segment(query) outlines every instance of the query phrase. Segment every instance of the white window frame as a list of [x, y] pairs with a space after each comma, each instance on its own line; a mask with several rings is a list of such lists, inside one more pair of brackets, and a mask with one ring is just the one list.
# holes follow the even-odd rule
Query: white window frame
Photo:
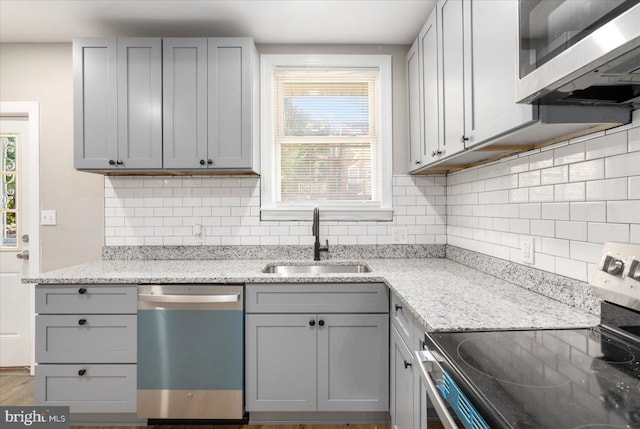
[[[261, 199], [261, 220], [311, 220], [313, 208], [317, 205], [320, 209], [321, 218], [328, 220], [364, 220], [389, 221], [393, 220], [392, 197], [392, 62], [390, 55], [324, 55], [270, 54], [260, 56], [261, 70]], [[275, 92], [274, 71], [281, 67], [356, 68], [377, 68], [379, 72], [379, 88], [380, 110], [379, 126], [380, 148], [380, 205], [375, 207], [362, 207], [362, 205], [346, 203], [340, 207], [336, 207], [336, 203], [332, 204], [314, 203], [276, 204], [276, 187], [275, 119]]]

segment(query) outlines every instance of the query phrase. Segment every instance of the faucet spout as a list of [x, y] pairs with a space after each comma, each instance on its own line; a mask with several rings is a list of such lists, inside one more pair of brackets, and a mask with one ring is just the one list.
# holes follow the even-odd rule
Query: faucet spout
[[317, 205], [314, 209], [313, 214], [312, 233], [315, 239], [314, 242], [314, 261], [320, 261], [320, 251], [328, 252], [329, 248], [328, 239], [325, 246], [321, 246], [319, 237], [320, 233], [319, 220], [319, 209]]

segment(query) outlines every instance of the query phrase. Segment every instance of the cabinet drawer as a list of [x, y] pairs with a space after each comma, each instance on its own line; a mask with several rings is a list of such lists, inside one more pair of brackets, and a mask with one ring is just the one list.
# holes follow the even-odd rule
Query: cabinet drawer
[[35, 370], [35, 400], [37, 406], [69, 406], [72, 413], [107, 412], [136, 412], [136, 365], [36, 365]]
[[406, 344], [411, 344], [413, 335], [414, 325], [414, 317], [406, 306], [399, 299], [394, 293], [391, 293], [391, 304], [390, 313], [393, 326], [395, 326], [400, 336]]
[[44, 363], [135, 363], [137, 359], [137, 315], [37, 315], [36, 320], [36, 362]]
[[80, 313], [87, 314], [91, 313], [114, 314], [120, 314], [124, 313], [135, 314], [137, 310], [137, 286], [106, 286], [76, 285], [74, 286], [37, 286], [35, 296], [35, 312], [42, 314], [69, 314]]
[[261, 284], [249, 285], [246, 289], [246, 312], [251, 313], [314, 313], [318, 312], [331, 313], [388, 313], [388, 289], [384, 284], [378, 283], [323, 283], [321, 284]]

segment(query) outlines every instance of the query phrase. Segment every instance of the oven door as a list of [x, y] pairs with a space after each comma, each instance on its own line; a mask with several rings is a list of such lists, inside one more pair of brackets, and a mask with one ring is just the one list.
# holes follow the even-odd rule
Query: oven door
[[[415, 352], [419, 370], [420, 378], [421, 406], [420, 415], [427, 418], [422, 417], [420, 424], [421, 429], [429, 428], [462, 429], [490, 429], [490, 427], [469, 401], [447, 372], [444, 371], [439, 362], [443, 360], [436, 352], [425, 349]], [[435, 412], [435, 416], [430, 414]]]

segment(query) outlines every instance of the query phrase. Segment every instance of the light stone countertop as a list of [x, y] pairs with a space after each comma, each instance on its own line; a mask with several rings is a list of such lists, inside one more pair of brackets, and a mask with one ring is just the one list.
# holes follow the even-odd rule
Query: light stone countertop
[[[299, 274], [293, 275], [267, 274], [260, 272], [266, 265], [282, 261], [258, 260], [104, 260], [43, 273], [37, 277], [23, 279], [24, 283], [67, 285], [88, 284], [193, 283], [245, 283], [250, 287], [250, 283], [345, 283], [384, 282], [429, 331], [487, 330], [542, 328], [570, 328], [596, 326], [599, 322], [598, 318], [585, 312], [445, 258], [412, 258], [408, 259], [369, 259], [357, 261], [369, 265], [373, 272], [358, 274]], [[313, 261], [297, 260], [282, 262], [286, 264], [309, 264]], [[336, 264], [356, 261], [341, 261], [332, 260], [320, 263]]]

